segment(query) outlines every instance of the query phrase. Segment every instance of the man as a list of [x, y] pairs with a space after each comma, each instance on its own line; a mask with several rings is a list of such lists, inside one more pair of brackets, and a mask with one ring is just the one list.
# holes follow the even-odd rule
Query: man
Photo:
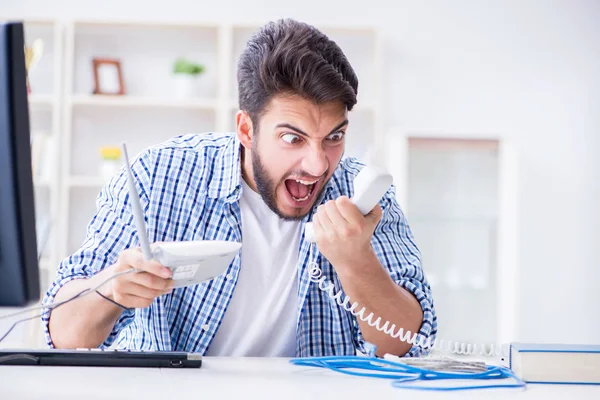
[[[258, 356], [314, 356], [365, 353], [365, 341], [377, 345], [377, 354], [420, 355], [423, 349], [377, 330], [338, 306], [308, 278], [309, 265], [317, 265], [330, 281], [367, 311], [395, 326], [419, 335], [419, 340], [436, 337], [437, 324], [430, 287], [421, 268], [419, 252], [391, 188], [372, 211], [364, 217], [349, 200], [353, 193], [353, 179], [364, 165], [351, 158], [342, 159], [349, 112], [356, 102], [358, 79], [339, 47], [315, 28], [290, 19], [267, 24], [250, 39], [238, 65], [239, 103], [235, 134], [184, 135], [143, 151], [132, 164], [151, 242], [202, 240], [242, 241], [242, 249], [224, 274], [202, 284], [174, 289], [169, 270], [155, 261], [144, 262], [139, 247], [123, 170], [102, 190], [97, 203], [98, 209], [89, 226], [86, 240], [80, 249], [61, 263], [55, 282], [46, 295], [45, 302], [65, 300], [119, 272], [135, 267], [144, 272], [122, 275], [103, 286], [95, 293], [64, 305], [43, 316], [49, 346], [60, 348], [89, 348], [115, 345], [120, 348], [198, 352], [207, 355]], [[317, 246], [304, 241], [304, 224], [313, 221]]]

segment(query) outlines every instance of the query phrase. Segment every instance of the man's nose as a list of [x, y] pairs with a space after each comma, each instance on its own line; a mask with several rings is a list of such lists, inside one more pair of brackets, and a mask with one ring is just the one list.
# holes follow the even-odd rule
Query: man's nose
[[303, 160], [303, 170], [310, 174], [311, 176], [316, 177], [320, 177], [327, 171], [328, 167], [328, 161], [325, 152], [320, 148], [316, 149], [311, 149]]

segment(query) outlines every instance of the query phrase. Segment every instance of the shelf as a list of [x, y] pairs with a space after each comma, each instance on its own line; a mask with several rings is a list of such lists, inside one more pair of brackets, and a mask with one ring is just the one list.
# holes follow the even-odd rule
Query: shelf
[[132, 96], [90, 95], [77, 95], [71, 97], [71, 104], [75, 106], [122, 107], [139, 108], [185, 108], [194, 109], [215, 110], [217, 107], [217, 100], [198, 98], [194, 99], [161, 98]]
[[139, 20], [112, 19], [108, 20], [98, 19], [83, 19], [75, 22], [76, 27], [98, 27], [105, 28], [116, 27], [139, 28], [163, 28], [186, 29], [192, 28], [197, 29], [219, 29], [220, 25], [216, 23], [209, 22], [207, 23], [203, 22], [171, 21], [164, 21], [158, 20], [154, 21], [148, 20], [143, 21]]
[[101, 177], [95, 176], [71, 176], [68, 181], [68, 186], [76, 188], [99, 188], [103, 187], [106, 183]]

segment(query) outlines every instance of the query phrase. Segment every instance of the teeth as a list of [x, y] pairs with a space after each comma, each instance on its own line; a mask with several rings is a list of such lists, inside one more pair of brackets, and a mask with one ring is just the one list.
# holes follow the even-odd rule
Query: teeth
[[[315, 186], [310, 186], [309, 189], [308, 193], [305, 197], [301, 198], [297, 198], [293, 196], [292, 197], [295, 201], [300, 202], [305, 201], [309, 198], [312, 193], [313, 187]], [[305, 185], [311, 185], [317, 182], [318, 181], [315, 181], [311, 183], [303, 183], [306, 181], [302, 181], [298, 180], [296, 181]]]
[[301, 199], [292, 196], [292, 197], [295, 201], [300, 202], [307, 200], [310, 196], [311, 193], [309, 191], [308, 195], [303, 198], [299, 198]]
[[295, 181], [304, 185], [311, 185], [317, 182], [319, 180], [311, 181], [297, 180]]

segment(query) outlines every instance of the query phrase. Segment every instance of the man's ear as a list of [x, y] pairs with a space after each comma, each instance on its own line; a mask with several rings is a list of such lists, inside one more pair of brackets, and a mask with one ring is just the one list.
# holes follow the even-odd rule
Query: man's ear
[[236, 131], [238, 138], [242, 144], [246, 149], [252, 149], [252, 145], [254, 134], [253, 132], [252, 121], [249, 115], [243, 110], [239, 110], [236, 115]]

